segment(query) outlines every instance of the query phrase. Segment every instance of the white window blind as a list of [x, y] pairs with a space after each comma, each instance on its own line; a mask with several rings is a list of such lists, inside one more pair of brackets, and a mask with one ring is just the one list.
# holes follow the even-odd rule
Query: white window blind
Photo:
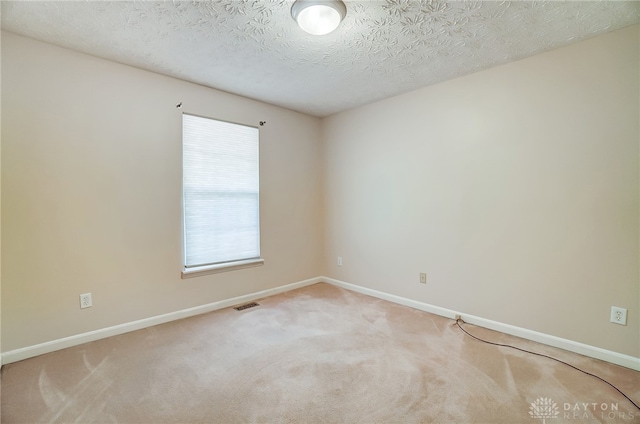
[[183, 114], [183, 188], [185, 268], [190, 268], [260, 258], [259, 200], [259, 136], [256, 128], [190, 115]]

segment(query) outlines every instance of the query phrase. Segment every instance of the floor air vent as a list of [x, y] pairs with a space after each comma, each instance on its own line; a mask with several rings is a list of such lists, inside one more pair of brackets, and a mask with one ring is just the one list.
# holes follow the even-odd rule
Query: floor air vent
[[236, 307], [233, 309], [240, 311], [250, 308], [254, 307], [259, 306], [259, 304], [255, 302], [252, 302], [250, 303]]

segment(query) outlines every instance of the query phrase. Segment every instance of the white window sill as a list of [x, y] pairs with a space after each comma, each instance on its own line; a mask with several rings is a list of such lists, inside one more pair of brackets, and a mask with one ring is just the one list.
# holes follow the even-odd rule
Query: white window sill
[[196, 277], [211, 274], [232, 271], [252, 267], [260, 266], [264, 264], [264, 259], [260, 258], [231, 262], [220, 264], [210, 265], [192, 268], [184, 268], [182, 272], [182, 279]]

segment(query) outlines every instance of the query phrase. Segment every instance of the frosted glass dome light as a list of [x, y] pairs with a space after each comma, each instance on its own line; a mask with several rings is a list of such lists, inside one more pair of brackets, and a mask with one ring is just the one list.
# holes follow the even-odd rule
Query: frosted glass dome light
[[313, 35], [324, 35], [329, 33], [336, 29], [344, 18], [346, 14], [346, 7], [342, 1], [338, 0], [296, 0], [292, 6], [291, 10], [291, 14], [294, 19], [303, 30]]

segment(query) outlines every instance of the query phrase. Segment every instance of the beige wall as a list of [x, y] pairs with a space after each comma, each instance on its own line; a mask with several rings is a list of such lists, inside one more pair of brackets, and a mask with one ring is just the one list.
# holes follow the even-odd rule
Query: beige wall
[[[320, 275], [323, 269], [321, 182], [320, 120], [284, 109], [45, 44], [8, 33], [2, 33], [2, 349], [6, 351], [93, 330], [275, 287]], [[183, 111], [253, 125], [264, 119], [268, 124], [261, 128], [261, 213], [263, 266], [184, 280], [181, 279], [181, 112], [174, 105], [183, 101]], [[92, 291], [94, 307], [80, 311], [78, 295]]]
[[[323, 119], [325, 181], [327, 270], [330, 277], [377, 290], [630, 355], [639, 356], [639, 114], [639, 42], [638, 25], [560, 49], [395, 97]], [[627, 327], [608, 322], [612, 304], [629, 309]], [[428, 284], [419, 285], [419, 272], [428, 273]], [[336, 256], [343, 256], [344, 266], [336, 267]]]
[[[460, 78], [320, 120], [255, 101], [77, 53], [7, 33], [2, 33], [2, 153], [1, 157], [2, 317], [2, 351], [10, 350], [286, 284], [323, 274], [359, 285], [639, 357], [639, 234], [639, 83], [638, 26], [520, 61]], [[261, 131], [261, 209], [263, 266], [181, 281], [180, 135], [181, 117], [174, 104], [184, 102], [183, 111], [247, 124], [268, 121]], [[607, 322], [612, 304], [629, 309], [629, 326], [623, 327]], [[77, 295], [92, 291], [94, 307], [80, 311]], [[418, 272], [428, 272], [428, 285], [418, 284]], [[345, 258], [343, 267], [334, 266], [337, 255]]]
[[[1, 206], [2, 202], [1, 190], [2, 184], [2, 165], [1, 155], [2, 149], [2, 121], [1, 100], [0, 103], [0, 355], [2, 351], [2, 310], [1, 306], [2, 302], [1, 300], [2, 286], [2, 242], [1, 244], [2, 236], [1, 237], [2, 231], [1, 222], [2, 210]], [[2, 52], [1, 43], [1, 32], [0, 35], [0, 100], [2, 97], [2, 86], [1, 82], [2, 74], [2, 59], [1, 50]], [[0, 362], [0, 368], [3, 366]], [[0, 378], [1, 381], [1, 375]]]

